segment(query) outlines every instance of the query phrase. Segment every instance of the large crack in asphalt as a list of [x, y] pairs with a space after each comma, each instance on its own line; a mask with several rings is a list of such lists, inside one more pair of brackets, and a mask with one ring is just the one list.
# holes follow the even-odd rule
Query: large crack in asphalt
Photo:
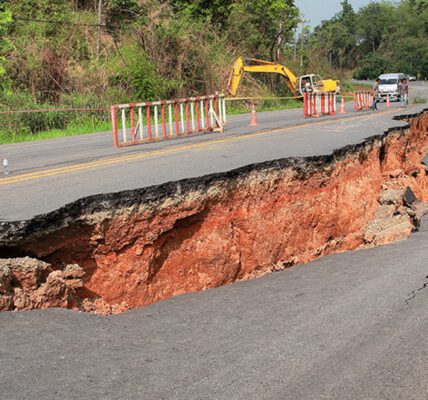
[[59, 307], [102, 313], [115, 313], [150, 304], [172, 296], [234, 283], [307, 262], [327, 254], [366, 247], [372, 247], [404, 239], [419, 227], [419, 221], [428, 208], [428, 179], [422, 159], [428, 151], [428, 109], [418, 114], [398, 117], [408, 121], [408, 125], [368, 138], [364, 142], [339, 149], [329, 155], [313, 157], [288, 158], [249, 165], [235, 170], [134, 190], [90, 196], [71, 203], [55, 211], [26, 221], [0, 222], [0, 299], [0, 310], [24, 310], [36, 308]]

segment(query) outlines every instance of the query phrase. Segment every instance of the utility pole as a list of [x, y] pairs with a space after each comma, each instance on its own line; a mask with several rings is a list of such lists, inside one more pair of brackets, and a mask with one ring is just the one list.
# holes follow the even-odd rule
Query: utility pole
[[310, 20], [304, 20], [304, 17], [302, 13], [301, 18], [301, 57], [300, 64], [301, 74], [303, 74], [303, 59], [304, 41], [304, 29], [306, 24], [310, 22]]
[[297, 61], [296, 60], [297, 50], [297, 37], [298, 39], [297, 33], [297, 29], [294, 33], [294, 47], [293, 62]]
[[103, 0], [99, 0], [98, 7], [98, 35], [97, 39], [96, 56], [97, 60], [99, 59], [101, 44], [102, 23], [102, 16]]

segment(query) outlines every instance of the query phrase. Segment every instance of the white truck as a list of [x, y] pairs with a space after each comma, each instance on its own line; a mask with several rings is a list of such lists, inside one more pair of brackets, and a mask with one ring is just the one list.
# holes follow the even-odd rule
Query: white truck
[[379, 76], [380, 81], [379, 84], [379, 100], [386, 100], [389, 95], [390, 101], [399, 101], [400, 97], [399, 93], [398, 86], [402, 79], [407, 79], [406, 75], [402, 73], [390, 73], [388, 74], [383, 74]]

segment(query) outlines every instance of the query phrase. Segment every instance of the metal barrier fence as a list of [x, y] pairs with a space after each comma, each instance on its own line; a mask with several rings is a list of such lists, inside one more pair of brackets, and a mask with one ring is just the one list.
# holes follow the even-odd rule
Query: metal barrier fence
[[367, 110], [371, 108], [373, 104], [373, 96], [372, 92], [368, 91], [358, 91], [354, 93], [354, 110], [357, 111], [363, 110]]
[[318, 117], [321, 115], [336, 115], [336, 92], [329, 92], [327, 93], [304, 93], [304, 108], [304, 117]]
[[[133, 145], [153, 141], [184, 136], [189, 134], [206, 132], [218, 130], [222, 133], [226, 122], [226, 109], [224, 96], [217, 93], [213, 95], [179, 99], [116, 105], [111, 106], [111, 116], [114, 146], [119, 147]], [[119, 111], [121, 124], [119, 135], [118, 116]]]

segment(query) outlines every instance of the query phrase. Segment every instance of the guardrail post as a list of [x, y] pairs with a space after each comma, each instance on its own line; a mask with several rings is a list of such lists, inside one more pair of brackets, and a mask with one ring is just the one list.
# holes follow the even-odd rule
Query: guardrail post
[[[210, 113], [210, 124], [211, 128], [214, 128], [214, 117], [212, 113]], [[209, 106], [209, 110], [214, 110], [213, 105], [213, 100], [211, 97], [208, 101]]]
[[155, 136], [157, 140], [159, 137], [159, 129], [158, 112], [158, 106], [156, 105], [154, 105], [154, 113], [155, 131]]
[[201, 128], [202, 130], [205, 129], [204, 111], [204, 101], [202, 100], [200, 100], [200, 106], [201, 122]]
[[178, 108], [178, 104], [176, 101], [174, 104], [174, 108], [175, 126], [175, 133], [178, 138], [179, 135], [179, 117]]
[[146, 118], [147, 122], [148, 138], [150, 140], [152, 140], [152, 135], [151, 118], [150, 105], [147, 105], [146, 108]]
[[191, 129], [194, 134], [195, 131], [195, 117], [194, 106], [195, 104], [194, 100], [191, 100], [190, 103], [191, 122]]
[[138, 107], [138, 119], [139, 133], [139, 137], [141, 141], [144, 139], [144, 126], [143, 122], [142, 107]]
[[182, 102], [180, 102], [180, 115], [181, 127], [181, 131], [184, 135], [185, 133], [185, 123], [184, 110], [184, 106]]
[[172, 109], [172, 105], [170, 102], [168, 105], [169, 127], [169, 135], [171, 138], [174, 134], [173, 131], [173, 122]]
[[122, 132], [123, 142], [124, 144], [127, 143], [127, 136], [126, 119], [126, 112], [124, 108], [121, 109], [122, 125]]
[[185, 107], [185, 117], [186, 133], [189, 134], [191, 133], [190, 126], [189, 109], [189, 102], [190, 101], [186, 100]]
[[206, 129], [209, 130], [210, 128], [209, 109], [209, 104], [208, 99], [205, 99], [204, 102], [205, 107], [205, 111]]
[[220, 98], [219, 97], [219, 93], [217, 92], [215, 92], [214, 103], [214, 110], [216, 115], [220, 117], [220, 122], [222, 118], [221, 115], [219, 116], [219, 102]]
[[198, 133], [201, 129], [200, 119], [199, 110], [199, 101], [197, 97], [195, 100], [195, 109], [196, 123], [197, 131]]
[[132, 142], [135, 142], [135, 125], [134, 114], [134, 110], [133, 106], [130, 106], [130, 120], [131, 132], [131, 136]]
[[165, 104], [163, 103], [162, 102], [161, 109], [162, 126], [163, 132], [163, 137], [166, 138], [167, 138], [166, 118], [165, 113]]
[[222, 97], [221, 99], [223, 114], [222, 118], [222, 122], [223, 126], [225, 126], [227, 122], [227, 114], [226, 105], [226, 101], [225, 97]]
[[114, 147], [120, 147], [119, 142], [118, 134], [117, 117], [116, 107], [112, 106], [110, 107], [111, 117], [112, 127], [113, 137]]

